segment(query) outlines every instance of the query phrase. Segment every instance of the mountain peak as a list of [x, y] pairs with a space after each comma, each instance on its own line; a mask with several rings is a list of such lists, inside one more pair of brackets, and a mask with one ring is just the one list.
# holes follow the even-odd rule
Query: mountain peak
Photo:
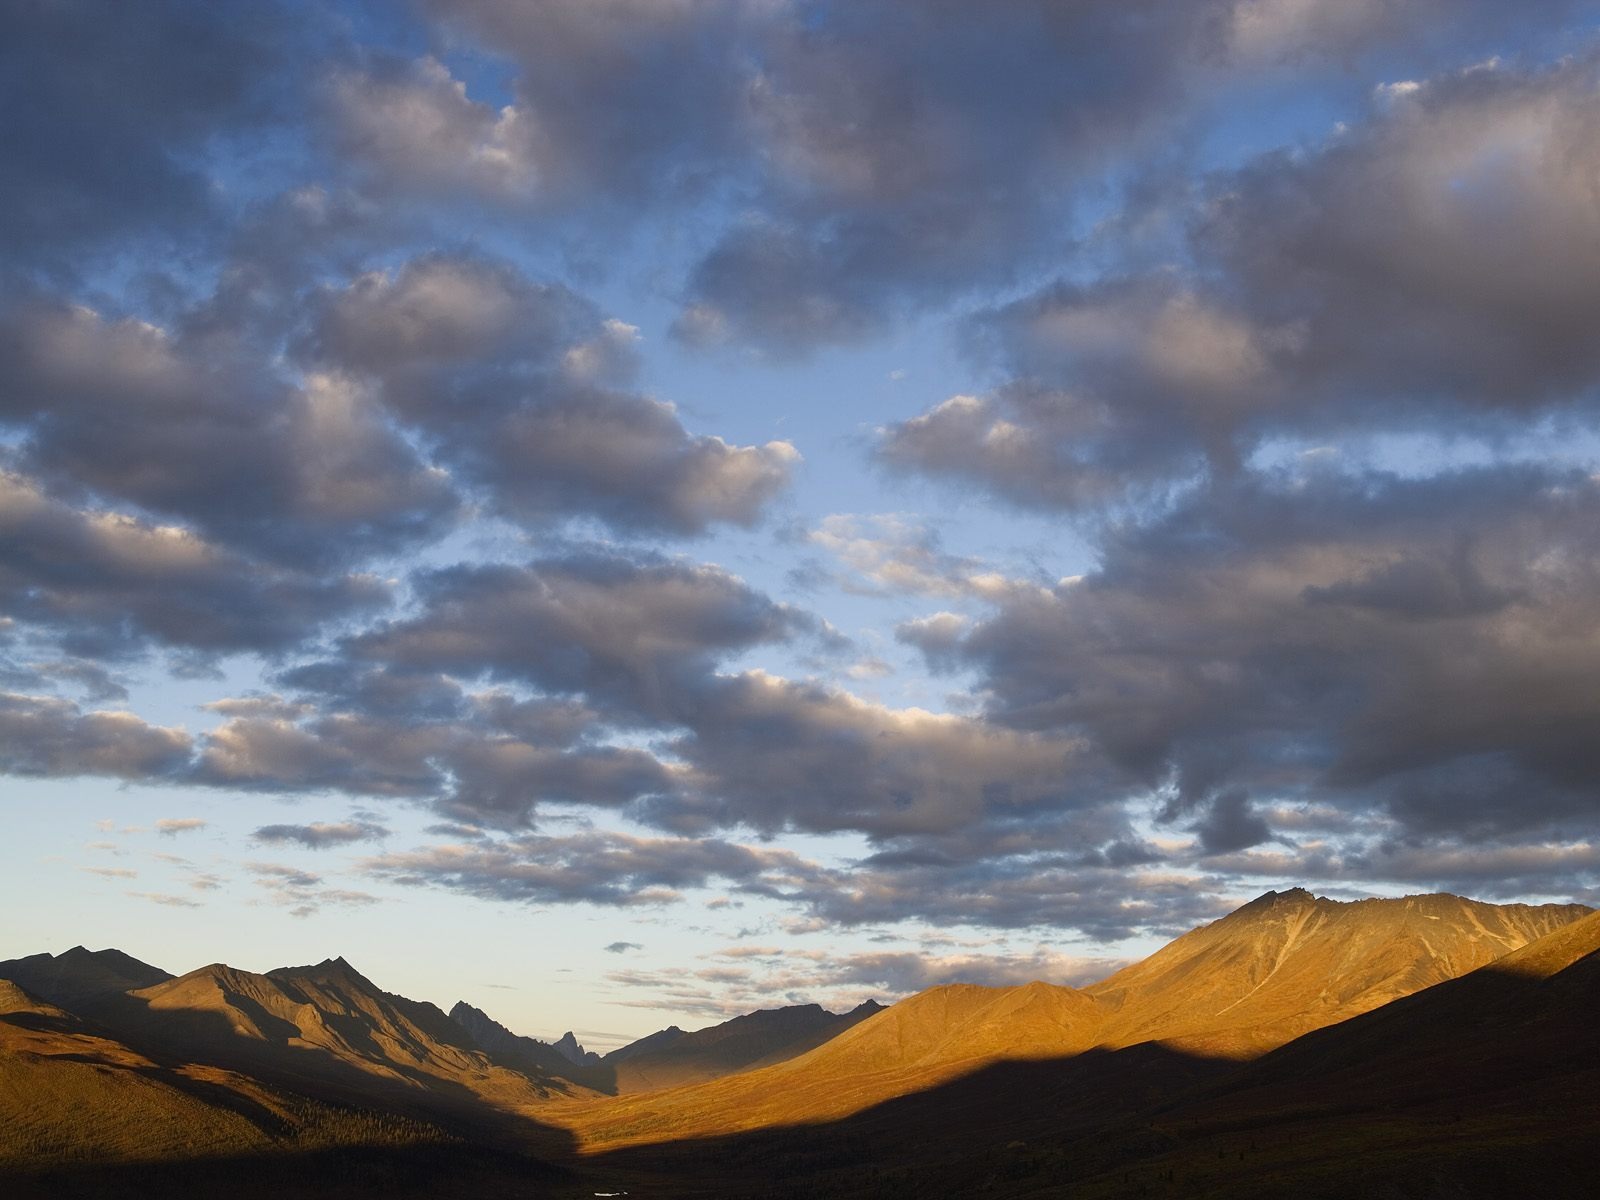
[[266, 973], [275, 979], [299, 980], [326, 984], [337, 983], [375, 993], [381, 990], [355, 968], [341, 955], [309, 965], [279, 967]]
[[569, 1030], [562, 1037], [552, 1044], [553, 1048], [575, 1066], [584, 1067], [598, 1065], [601, 1060], [599, 1055], [586, 1050], [577, 1040], [574, 1033]]

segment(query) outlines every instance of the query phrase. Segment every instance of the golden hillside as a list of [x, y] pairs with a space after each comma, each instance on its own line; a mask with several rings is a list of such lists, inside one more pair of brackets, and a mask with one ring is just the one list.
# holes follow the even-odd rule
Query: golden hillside
[[1192, 1057], [1250, 1058], [1296, 1037], [1487, 964], [1591, 912], [1578, 905], [1493, 905], [1443, 895], [1337, 902], [1296, 890], [1267, 894], [1093, 986], [1080, 990], [1038, 982], [1011, 989], [950, 984], [910, 997], [798, 1059], [701, 1085], [598, 1103], [576, 1102], [549, 1109], [549, 1117], [573, 1129], [585, 1146], [596, 1148], [834, 1120], [889, 1100], [926, 1090], [999, 1061], [1067, 1057], [1098, 1047], [1112, 1049], [1158, 1041]]

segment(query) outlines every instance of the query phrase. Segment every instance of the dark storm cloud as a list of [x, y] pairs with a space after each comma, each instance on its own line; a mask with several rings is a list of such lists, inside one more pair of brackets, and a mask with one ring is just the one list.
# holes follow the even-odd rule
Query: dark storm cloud
[[482, 487], [494, 507], [513, 519], [538, 523], [576, 513], [596, 516], [623, 530], [677, 534], [697, 534], [716, 522], [754, 523], [769, 500], [785, 486], [797, 453], [784, 441], [748, 448], [685, 432], [672, 406], [625, 389], [633, 370], [635, 330], [600, 313], [562, 286], [534, 284], [506, 266], [481, 261], [435, 256], [410, 261], [400, 272], [368, 274], [327, 295], [308, 355], [376, 382], [385, 405], [428, 438], [437, 455], [461, 477]]
[[1207, 467], [1229, 473], [1270, 437], [1361, 437], [1384, 432], [1495, 436], [1521, 431], [1532, 417], [1577, 413], [1594, 405], [1600, 366], [1588, 317], [1600, 304], [1600, 202], [1591, 183], [1600, 165], [1597, 69], [1592, 56], [1537, 70], [1491, 65], [1380, 90], [1365, 118], [1312, 150], [1276, 152], [1210, 181], [1189, 221], [1193, 267], [1050, 287], [981, 319], [978, 331], [1016, 376], [988, 395], [958, 397], [886, 431], [879, 455], [894, 466], [979, 485], [1015, 503], [1048, 509], [1081, 507], [1182, 481]]
[[1382, 476], [1251, 477], [1202, 494], [1167, 518], [1110, 537], [1098, 572], [1052, 589], [1017, 590], [991, 616], [936, 647], [943, 659], [979, 669], [992, 717], [1013, 726], [1076, 735], [1124, 772], [1130, 789], [1170, 787], [1168, 819], [1207, 805], [1199, 828], [1209, 850], [1231, 849], [1265, 837], [1259, 816], [1233, 788], [1246, 787], [1251, 795], [1381, 805], [1413, 827], [1462, 830], [1486, 824], [1534, 828], [1595, 815], [1582, 787], [1595, 769], [1592, 728], [1600, 593], [1600, 487], [1587, 475], [1508, 466], [1456, 472], [1414, 482]]
[[0, 772], [35, 777], [107, 776], [131, 781], [152, 782], [178, 774], [187, 763], [192, 749], [191, 737], [182, 730], [150, 725], [131, 713], [116, 711], [85, 711], [67, 700], [0, 692]]

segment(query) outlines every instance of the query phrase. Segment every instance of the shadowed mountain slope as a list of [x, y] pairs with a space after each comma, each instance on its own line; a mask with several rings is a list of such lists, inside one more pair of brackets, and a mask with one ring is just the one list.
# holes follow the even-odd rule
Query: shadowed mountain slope
[[1252, 1062], [1213, 1058], [1152, 1042], [1049, 1059], [998, 1061], [927, 1090], [911, 1092], [824, 1125], [771, 1125], [674, 1141], [637, 1138], [594, 1160], [655, 1195], [713, 1197], [761, 1194], [775, 1200], [900, 1195], [921, 1197], [1178, 1197], [1212, 1200], [1334, 1200], [1357, 1195], [1409, 1200], [1594, 1196], [1597, 1174], [1590, 1150], [1600, 1135], [1600, 1026], [1592, 1014], [1600, 983], [1600, 914], [1590, 914], [1482, 968], [1300, 1038]]
[[412, 1145], [447, 1141], [441, 1130], [402, 1118], [333, 1107], [268, 1085], [237, 1072], [145, 1054], [126, 1045], [101, 1028], [30, 994], [10, 981], [0, 980], [0, 1170], [11, 1167], [183, 1159], [228, 1154], [311, 1150], [343, 1145]]
[[91, 951], [80, 945], [58, 955], [43, 953], [0, 962], [0, 979], [10, 980], [40, 998], [69, 1008], [82, 1002], [158, 984], [173, 978], [171, 974], [115, 949]]
[[[1600, 1026], [1593, 1015], [1600, 990], [1600, 912], [1564, 926], [1482, 968], [1298, 1039], [1233, 1071], [1190, 1097], [1060, 1150], [1058, 1160], [1075, 1164], [1079, 1178], [1069, 1186], [1039, 1188], [1035, 1180], [999, 1194], [1075, 1197], [1161, 1195], [1234, 1200], [1255, 1200], [1292, 1195], [1310, 1200], [1357, 1195], [1405, 1197], [1590, 1197], [1598, 1192], [1592, 1148], [1600, 1139]], [[1033, 1160], [1043, 1168], [1051, 1156], [1041, 1152]]]
[[1267, 894], [1092, 987], [1080, 990], [1038, 982], [1014, 989], [952, 984], [912, 996], [797, 1059], [704, 1084], [598, 1104], [564, 1105], [557, 1119], [573, 1128], [586, 1145], [596, 1147], [832, 1120], [937, 1085], [1001, 1060], [1051, 1059], [1157, 1041], [1199, 1059], [1245, 1058], [1486, 963], [1589, 914], [1584, 906], [1489, 905], [1445, 895], [1339, 903], [1296, 890]]
[[556, 1045], [513, 1033], [480, 1010], [459, 1000], [450, 1010], [449, 1017], [466, 1032], [472, 1044], [505, 1065], [530, 1073], [537, 1078], [563, 1079], [597, 1091], [609, 1093], [614, 1090], [613, 1073], [601, 1066], [577, 1063]]
[[434, 1005], [383, 992], [341, 958], [310, 966], [283, 968], [261, 975], [216, 964], [132, 993], [95, 1012], [135, 1043], [237, 1069], [289, 1086], [314, 1085], [355, 1101], [373, 1098], [406, 1111], [430, 1113], [443, 1108], [488, 1106], [508, 1113], [557, 1095], [590, 1094], [568, 1081], [502, 1065], [476, 1048], [468, 1034]]

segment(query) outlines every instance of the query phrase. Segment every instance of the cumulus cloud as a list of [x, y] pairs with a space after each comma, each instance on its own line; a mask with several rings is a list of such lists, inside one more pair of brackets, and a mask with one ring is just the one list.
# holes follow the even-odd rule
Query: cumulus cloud
[[773, 832], [789, 828], [823, 831], [857, 830], [876, 836], [949, 830], [979, 820], [986, 814], [1050, 809], [1074, 804], [1076, 747], [1070, 739], [995, 727], [985, 722], [912, 708], [896, 709], [818, 684], [792, 681], [756, 670], [712, 680], [688, 720], [689, 732], [671, 747], [690, 767], [685, 789], [641, 806], [646, 818], [683, 830], [742, 824]]
[[289, 381], [234, 329], [167, 327], [132, 318], [112, 319], [84, 306], [40, 301], [0, 314], [0, 357], [10, 378], [0, 397], [0, 418], [24, 432], [21, 463], [36, 475], [185, 522], [226, 544], [283, 560], [346, 561], [355, 552], [391, 548], [421, 534], [437, 533], [454, 513], [456, 500], [445, 479], [422, 462], [361, 390], [322, 374]]
[[1585, 685], [1599, 613], [1594, 604], [1596, 483], [1585, 475], [1505, 466], [1449, 473], [1422, 480], [1326, 475], [1296, 480], [1253, 479], [1207, 493], [1159, 522], [1126, 530], [1107, 546], [1101, 569], [1077, 583], [1008, 597], [995, 614], [940, 645], [939, 652], [980, 671], [991, 716], [1011, 726], [1075, 734], [1122, 773], [1129, 789], [1171, 787], [1168, 818], [1207, 805], [1199, 831], [1211, 850], [1235, 849], [1264, 838], [1263, 818], [1234, 788], [1262, 796], [1384, 806], [1413, 829], [1537, 828], [1594, 815], [1581, 783], [1592, 764], [1586, 730], [1594, 718]]
[[956, 397], [886, 430], [878, 454], [892, 466], [980, 486], [1018, 505], [1050, 509], [1087, 507], [1180, 484], [1205, 473], [1230, 475], [1270, 438], [1325, 439], [1401, 432], [1494, 438], [1523, 429], [1530, 417], [1578, 413], [1592, 406], [1600, 368], [1583, 316], [1595, 306], [1600, 209], [1589, 181], [1600, 158], [1595, 61], [1585, 56], [1547, 68], [1480, 66], [1386, 94], [1367, 115], [1309, 152], [1277, 151], [1211, 178], [1188, 222], [1190, 266], [1051, 286], [981, 318], [977, 333], [1013, 378], [988, 394]]
[[978, 13], [961, 5], [875, 0], [843, 7], [804, 0], [647, 4], [632, 0], [542, 5], [536, 14], [485, 0], [433, 0], [428, 10], [449, 29], [516, 63], [510, 102], [497, 108], [473, 97], [433, 59], [377, 66], [341, 82], [338, 108], [347, 151], [386, 178], [425, 191], [470, 186], [487, 198], [557, 211], [668, 212], [706, 196], [731, 194], [743, 202], [691, 271], [676, 332], [689, 342], [749, 341], [780, 353], [860, 339], [903, 311], [1009, 281], [1030, 261], [1069, 250], [1064, 234], [1076, 198], [1198, 109], [1268, 78], [1291, 60], [1300, 72], [1346, 67], [1366, 55], [1401, 50], [1424, 69], [1449, 47], [1476, 44], [1508, 20], [1491, 2], [1444, 6], [1441, 0], [1335, 4], [1314, 0], [1212, 0], [1173, 6], [1096, 2], [1064, 7], [1032, 0]]
[[632, 372], [634, 329], [603, 317], [563, 286], [533, 284], [502, 264], [436, 255], [411, 261], [397, 273], [373, 272], [324, 297], [323, 311], [306, 353], [374, 381], [389, 408], [427, 433], [438, 454], [459, 476], [482, 486], [493, 505], [514, 519], [538, 522], [576, 513], [596, 516], [622, 528], [681, 534], [699, 532], [715, 522], [752, 523], [785, 484], [799, 453], [786, 441], [740, 448], [713, 436], [690, 436], [669, 404], [622, 388]]
[[0, 564], [0, 595], [16, 615], [60, 637], [67, 645], [105, 656], [136, 651], [150, 644], [205, 651], [277, 650], [294, 644], [322, 622], [387, 604], [389, 588], [371, 576], [309, 573], [250, 561], [219, 547], [180, 526], [152, 524], [115, 511], [75, 509], [44, 494], [35, 480], [0, 469], [0, 528], [12, 550]]
[[199, 160], [214, 143], [248, 131], [268, 129], [281, 120], [303, 80], [301, 35], [314, 35], [322, 23], [271, 0], [232, 15], [189, 0], [155, 0], [137, 10], [79, 3], [11, 5], [0, 17], [0, 70], [10, 122], [9, 148], [0, 175], [8, 216], [2, 238], [9, 268], [26, 263], [55, 271], [72, 271], [79, 255], [108, 248], [114, 238], [169, 237], [215, 226], [216, 198]]
[[759, 593], [723, 569], [659, 559], [636, 560], [613, 555], [585, 554], [533, 562], [526, 566], [459, 567], [426, 574], [415, 585], [426, 607], [417, 618], [390, 624], [350, 641], [350, 654], [359, 659], [527, 684], [554, 692], [581, 692], [630, 714], [665, 720], [682, 710], [720, 657], [760, 645], [785, 641], [815, 628], [812, 619]]
[[44, 777], [99, 775], [131, 781], [154, 781], [177, 774], [187, 763], [193, 746], [189, 735], [181, 730], [151, 725], [131, 713], [116, 711], [85, 711], [76, 704], [58, 698], [0, 693], [0, 768], [9, 774]]
[[[584, 708], [559, 701], [518, 701], [499, 693], [464, 695], [448, 710], [361, 709], [353, 705], [322, 712], [308, 707], [248, 704], [205, 737], [190, 777], [209, 786], [290, 794], [340, 790], [347, 794], [432, 800], [440, 812], [454, 819], [500, 827], [527, 825], [542, 802], [619, 806], [670, 786], [671, 771], [646, 751], [598, 741], [606, 732]], [[329, 843], [328, 826], [273, 826], [266, 839]], [[378, 687], [357, 689], [368, 696]]]

